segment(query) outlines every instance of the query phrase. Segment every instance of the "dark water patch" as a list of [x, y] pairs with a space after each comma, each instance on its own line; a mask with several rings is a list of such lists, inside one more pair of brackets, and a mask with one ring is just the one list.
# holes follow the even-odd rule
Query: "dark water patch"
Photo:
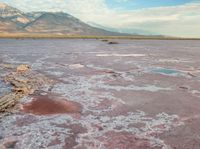
[[22, 108], [24, 112], [29, 113], [31, 113], [37, 115], [45, 115], [58, 114], [75, 113], [80, 113], [82, 110], [81, 105], [75, 102], [65, 100], [65, 99], [56, 98], [56, 97], [48, 95], [41, 95], [33, 98], [33, 100], [29, 103], [24, 104]]

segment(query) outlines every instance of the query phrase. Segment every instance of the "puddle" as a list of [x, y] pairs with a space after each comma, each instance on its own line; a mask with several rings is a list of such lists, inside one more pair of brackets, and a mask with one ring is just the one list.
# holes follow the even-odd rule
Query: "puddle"
[[180, 74], [180, 72], [176, 70], [172, 69], [162, 68], [154, 68], [156, 69], [151, 69], [151, 72], [159, 74], [167, 75], [176, 76], [179, 74]]
[[31, 113], [37, 115], [46, 115], [57, 114], [74, 113], [80, 113], [81, 111], [81, 105], [75, 102], [69, 101], [62, 99], [56, 99], [55, 97], [47, 95], [43, 95], [35, 97], [34, 97], [32, 101], [23, 105], [22, 110], [27, 113]]

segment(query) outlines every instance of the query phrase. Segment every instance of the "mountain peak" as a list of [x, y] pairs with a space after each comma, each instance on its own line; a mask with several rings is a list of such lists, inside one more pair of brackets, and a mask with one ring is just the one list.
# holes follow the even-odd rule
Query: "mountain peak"
[[29, 19], [26, 17], [25, 13], [24, 13], [16, 8], [10, 6], [4, 3], [0, 3], [0, 17], [8, 19], [11, 21], [12, 21], [18, 24], [18, 25], [25, 24], [29, 22]]
[[104, 36], [105, 35], [119, 35], [119, 33], [110, 32], [102, 29], [93, 27], [83, 22], [77, 18], [67, 13], [61, 12], [35, 12], [25, 13], [19, 10], [18, 9], [3, 3], [0, 3], [0, 18], [2, 18], [2, 20], [0, 20], [0, 32], [21, 32], [31, 34], [31, 33], [36, 34], [50, 34], [77, 35], [100, 35]]
[[4, 3], [0, 3], [0, 9], [6, 9], [4, 8], [8, 7], [8, 5]]
[[0, 3], [0, 16], [2, 17], [6, 17], [18, 14], [23, 13], [21, 11], [4, 3]]

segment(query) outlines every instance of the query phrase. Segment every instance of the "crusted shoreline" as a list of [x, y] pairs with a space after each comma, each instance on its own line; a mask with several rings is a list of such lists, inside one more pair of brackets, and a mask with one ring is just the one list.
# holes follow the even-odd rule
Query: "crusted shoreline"
[[3, 67], [3, 69], [11, 69], [11, 73], [10, 73], [3, 78], [3, 79], [6, 83], [11, 85], [11, 91], [5, 95], [1, 97], [0, 98], [0, 113], [8, 112], [10, 109], [11, 108], [15, 106], [20, 99], [28, 95], [33, 94], [35, 90], [39, 89], [40, 86], [44, 84], [49, 84], [52, 82], [48, 78], [41, 74], [33, 71], [31, 69], [28, 65], [20, 65], [16, 66], [9, 64], [1, 64], [1, 67]]

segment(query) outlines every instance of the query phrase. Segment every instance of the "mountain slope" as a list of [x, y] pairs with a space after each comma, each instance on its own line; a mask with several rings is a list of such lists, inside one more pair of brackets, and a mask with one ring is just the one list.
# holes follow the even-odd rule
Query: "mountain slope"
[[26, 17], [25, 13], [24, 13], [17, 9], [7, 5], [3, 3], [0, 3], [0, 17], [5, 19], [9, 19], [10, 21], [15, 22], [18, 26], [22, 26], [27, 23], [29, 22], [29, 19]]
[[47, 12], [28, 12], [27, 14], [26, 12], [26, 17], [31, 21], [29, 22], [33, 21], [38, 18], [42, 15], [46, 13]]
[[105, 30], [99, 28], [93, 27], [66, 13], [58, 12], [35, 12], [25, 13], [17, 9], [12, 7], [5, 4], [0, 4], [0, 32], [13, 33], [13, 32], [17, 33], [38, 34], [47, 34], [68, 35], [92, 35], [99, 36], [97, 35], [105, 36], [109, 36], [128, 35]]
[[13, 22], [7, 19], [1, 18], [0, 19], [0, 33], [7, 33], [12, 32], [10, 33], [15, 32], [19, 31], [18, 30], [18, 29], [17, 25]]
[[135, 35], [158, 35], [158, 34], [143, 30], [134, 28], [114, 28], [108, 27], [92, 22], [88, 22], [86, 23], [94, 27], [101, 28], [108, 31], [121, 33], [125, 33]]
[[29, 23], [25, 26], [25, 29], [30, 32], [37, 33], [55, 33], [59, 34], [76, 35], [119, 35], [119, 33], [110, 32], [105, 30], [92, 27], [83, 22], [76, 18], [66, 13], [58, 12], [60, 13], [43, 13], [40, 17]]

